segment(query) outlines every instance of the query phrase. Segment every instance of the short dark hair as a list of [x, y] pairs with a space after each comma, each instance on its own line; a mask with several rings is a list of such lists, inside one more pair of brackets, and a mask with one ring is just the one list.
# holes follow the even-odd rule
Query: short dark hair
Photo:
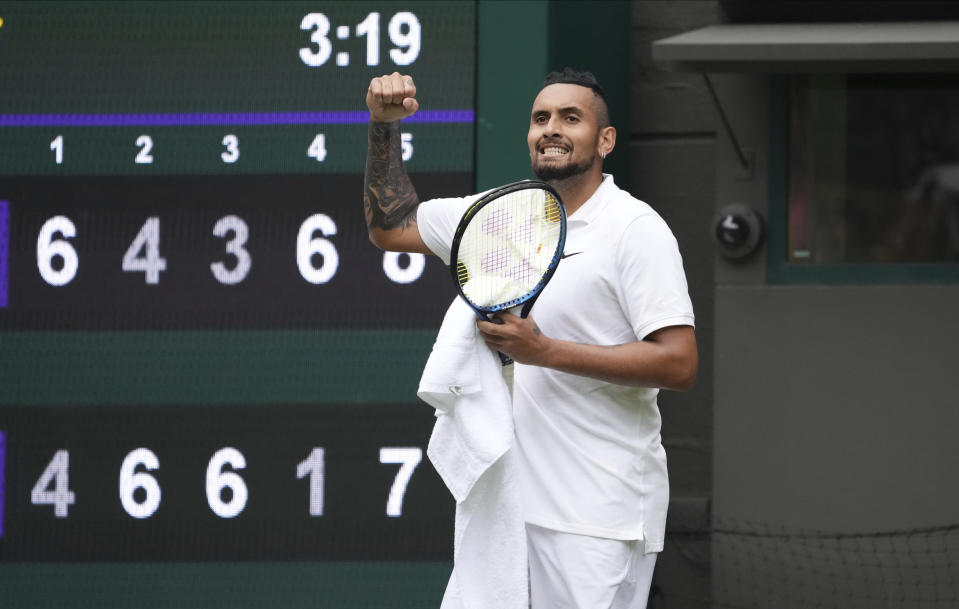
[[596, 78], [594, 74], [588, 71], [579, 71], [569, 67], [565, 67], [562, 71], [551, 71], [545, 78], [543, 84], [543, 88], [555, 84], [573, 84], [591, 89], [596, 97], [601, 101], [599, 120], [601, 126], [607, 126], [610, 124], [607, 98], [604, 90]]

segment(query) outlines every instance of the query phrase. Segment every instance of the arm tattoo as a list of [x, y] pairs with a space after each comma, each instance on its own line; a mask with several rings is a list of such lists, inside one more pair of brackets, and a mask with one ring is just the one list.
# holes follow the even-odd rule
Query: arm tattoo
[[364, 188], [364, 208], [368, 227], [388, 230], [398, 227], [404, 229], [416, 224], [415, 211], [419, 203], [419, 199], [402, 163], [400, 121], [389, 123], [370, 122], [368, 134], [368, 148]]

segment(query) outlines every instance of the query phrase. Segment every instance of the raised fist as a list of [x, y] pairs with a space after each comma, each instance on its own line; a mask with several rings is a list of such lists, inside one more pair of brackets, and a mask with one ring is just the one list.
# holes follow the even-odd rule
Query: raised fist
[[372, 79], [366, 97], [366, 102], [370, 112], [370, 117], [373, 122], [391, 122], [409, 117], [418, 110], [419, 104], [415, 98], [416, 90], [412, 76], [395, 73]]

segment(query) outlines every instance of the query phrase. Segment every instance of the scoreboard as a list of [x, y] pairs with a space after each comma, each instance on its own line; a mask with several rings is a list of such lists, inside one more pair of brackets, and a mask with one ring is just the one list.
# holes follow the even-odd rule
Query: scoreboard
[[433, 294], [446, 280], [422, 255], [379, 254], [366, 242], [361, 203], [366, 137], [365, 91], [371, 76], [400, 69], [416, 76], [424, 109], [403, 124], [403, 156], [422, 196], [468, 192], [473, 185], [474, 9], [469, 3], [373, 4], [351, 2], [305, 3], [41, 3], [5, 3], [0, 38], [4, 95], [0, 99], [0, 231], [4, 252], [0, 274], [0, 328], [81, 327], [299, 327], [434, 323], [441, 303]]
[[[129, 591], [164, 573], [168, 607], [258, 606], [279, 593], [285, 606], [316, 606], [324, 585], [340, 585], [337, 607], [438, 604], [452, 555], [452, 499], [424, 456], [433, 411], [415, 398], [415, 385], [444, 312], [455, 294], [438, 258], [380, 252], [367, 241], [362, 202], [368, 115], [364, 100], [370, 78], [397, 70], [415, 76], [421, 110], [403, 124], [402, 154], [420, 198], [469, 194], [474, 189], [476, 10], [475, 2], [322, 2], [6, 2], [0, 5], [0, 405], [0, 586], [7, 606], [107, 607], [148, 606]], [[367, 585], [392, 573], [404, 573], [396, 588]], [[271, 585], [259, 588], [248, 579], [268, 571]]]

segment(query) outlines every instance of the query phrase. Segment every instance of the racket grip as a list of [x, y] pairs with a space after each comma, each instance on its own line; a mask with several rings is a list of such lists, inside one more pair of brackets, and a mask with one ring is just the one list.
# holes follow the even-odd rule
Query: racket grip
[[[508, 356], [500, 352], [497, 352], [501, 361], [501, 362], [504, 367], [514, 363], [514, 361]], [[495, 324], [501, 325], [505, 323], [500, 317], [492, 316], [487, 319], [491, 322]]]
[[[485, 315], [481, 313], [478, 313], [482, 320], [488, 321], [495, 324], [501, 325], [505, 323], [502, 319], [493, 315]], [[501, 362], [504, 367], [512, 364], [515, 362], [510, 357], [500, 352], [497, 352]]]

